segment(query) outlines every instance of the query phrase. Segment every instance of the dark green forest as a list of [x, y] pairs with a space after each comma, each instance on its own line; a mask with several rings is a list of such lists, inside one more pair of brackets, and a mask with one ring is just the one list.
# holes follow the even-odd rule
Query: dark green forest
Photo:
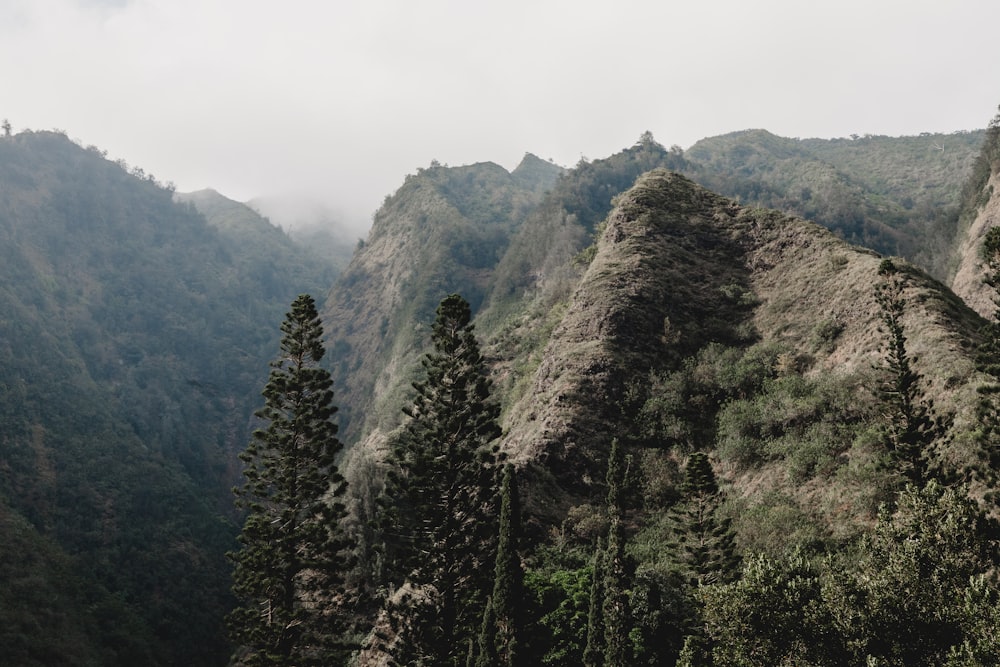
[[174, 204], [172, 191], [134, 168], [108, 161], [96, 148], [83, 149], [57, 133], [23, 133], [0, 140], [0, 233], [3, 237], [0, 386], [3, 426], [0, 442], [0, 500], [5, 526], [2, 647], [5, 663], [27, 665], [223, 665], [230, 651], [222, 620], [231, 605], [229, 566], [223, 554], [233, 546], [236, 516], [229, 491], [241, 471], [236, 455], [246, 444], [267, 358], [272, 354], [279, 334], [273, 326], [258, 326], [258, 321], [277, 321], [296, 293], [323, 288], [324, 268], [272, 227], [243, 231], [264, 236], [252, 247], [236, 245], [189, 206]]
[[[382, 203], [369, 234], [344, 270], [237, 203], [209, 193], [179, 196], [149, 174], [48, 131], [0, 137], [0, 225], [4, 256], [0, 289], [0, 582], [0, 655], [17, 665], [991, 665], [1000, 662], [998, 603], [998, 329], [948, 289], [967, 230], [990, 204], [1000, 144], [995, 123], [982, 133], [792, 140], [754, 130], [704, 140], [687, 150], [663, 147], [648, 133], [619, 154], [563, 168], [528, 154], [511, 173], [493, 163], [420, 169]], [[977, 250], [985, 289], [998, 289], [997, 238], [988, 234]]]

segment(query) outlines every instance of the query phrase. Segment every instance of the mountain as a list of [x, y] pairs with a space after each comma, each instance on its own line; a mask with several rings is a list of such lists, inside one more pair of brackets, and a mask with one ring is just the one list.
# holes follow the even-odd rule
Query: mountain
[[349, 263], [360, 235], [358, 231], [343, 221], [344, 216], [328, 206], [305, 197], [287, 195], [283, 196], [257, 197], [247, 202], [246, 206], [272, 223], [281, 227], [298, 246], [323, 257], [337, 275]]
[[0, 139], [0, 234], [4, 261], [0, 267], [0, 401], [3, 427], [0, 439], [0, 564], [4, 577], [0, 649], [7, 663], [29, 665], [222, 665], [230, 651], [221, 622], [230, 605], [227, 550], [234, 546], [235, 529], [230, 488], [240, 474], [236, 454], [246, 444], [270, 359], [276, 351], [282, 315], [297, 293], [324, 289], [329, 273], [320, 263], [309, 264], [281, 232], [257, 221], [208, 222], [192, 205], [176, 203], [172, 193], [136, 168], [108, 161], [97, 148], [83, 149], [56, 132], [28, 132]]
[[229, 652], [221, 620], [230, 606], [227, 551], [236, 532], [230, 489], [240, 476], [236, 454], [247, 442], [287, 305], [303, 291], [326, 297], [322, 310], [354, 508], [371, 506], [386, 440], [399, 428], [426, 350], [435, 306], [455, 291], [469, 300], [502, 413], [502, 448], [516, 465], [530, 538], [524, 558], [537, 575], [553, 560], [579, 574], [603, 523], [604, 475], [613, 438], [626, 450], [628, 552], [638, 571], [667, 577], [667, 515], [681, 494], [684, 463], [693, 451], [707, 452], [727, 498], [721, 507], [742, 551], [777, 555], [792, 545], [839, 555], [873, 524], [879, 504], [891, 499], [899, 477], [887, 448], [888, 335], [875, 288], [899, 288], [907, 352], [917, 374], [917, 392], [943, 429], [931, 446], [935, 461], [966, 475], [983, 453], [975, 436], [977, 389], [986, 380], [974, 363], [985, 319], [943, 284], [962, 260], [954, 288], [973, 305], [980, 289], [977, 242], [995, 212], [995, 131], [977, 157], [977, 134], [790, 140], [756, 130], [707, 139], [687, 151], [663, 148], [647, 134], [618, 154], [565, 169], [528, 154], [513, 172], [489, 162], [460, 167], [433, 164], [408, 177], [376, 213], [371, 231], [339, 274], [333, 251], [310, 249], [247, 206], [210, 191], [178, 195], [136, 169], [47, 131], [0, 138], [0, 421], [0, 655], [26, 665], [223, 664]]
[[951, 283], [952, 289], [985, 318], [995, 319], [997, 306], [995, 302], [993, 290], [984, 283], [985, 272], [983, 264], [983, 241], [989, 230], [997, 226], [1000, 214], [1000, 114], [990, 125], [980, 153], [963, 190], [963, 202], [955, 248], [957, 264]]
[[[598, 241], [596, 254], [576, 287], [548, 341], [530, 385], [508, 412], [504, 445], [514, 458], [535, 471], [542, 487], [562, 491], [531, 506], [546, 515], [562, 501], [591, 497], [613, 436], [644, 443], [640, 455], [665, 467], [678, 450], [709, 448], [718, 457], [741, 501], [758, 512], [794, 509], [816, 534], [862, 524], [874, 507], [868, 480], [854, 476], [870, 463], [867, 438], [879, 417], [871, 411], [872, 368], [879, 365], [885, 345], [872, 286], [880, 283], [878, 254], [850, 246], [819, 226], [776, 211], [742, 207], [675, 174], [656, 170], [641, 177], [617, 202]], [[911, 265], [896, 261], [906, 277], [906, 327], [910, 348], [941, 410], [954, 414], [954, 423], [969, 423], [977, 382], [970, 359], [980, 319], [938, 283]], [[747, 541], [777, 545], [781, 534], [740, 534]], [[764, 532], [764, 527], [736, 519], [737, 531]], [[702, 406], [691, 415], [691, 401]]]
[[[861, 530], [886, 494], [877, 461], [879, 367], [887, 346], [873, 290], [883, 260], [877, 252], [851, 245], [827, 229], [792, 214], [739, 204], [664, 168], [709, 180], [730, 170], [731, 161], [713, 165], [708, 149], [670, 152], [645, 136], [631, 149], [563, 172], [537, 204], [517, 222], [485, 218], [508, 231], [473, 273], [446, 241], [464, 239], [456, 214], [462, 197], [484, 197], [483, 187], [458, 189], [477, 180], [468, 173], [505, 175], [495, 167], [438, 168], [411, 177], [380, 211], [371, 238], [331, 292], [325, 314], [330, 322], [334, 357], [347, 368], [340, 401], [352, 414], [353, 457], [378, 459], [382, 441], [399, 422], [410, 382], [416, 378], [434, 303], [452, 290], [469, 294], [503, 408], [504, 448], [526, 471], [526, 501], [539, 527], [559, 525], [600, 495], [608, 444], [615, 435], [637, 444], [642, 469], [663, 471], [649, 492], [667, 506], [676, 492], [678, 463], [691, 448], [712, 450], [736, 491], [731, 508], [746, 545], [776, 549], [784, 530], [823, 539]], [[892, 261], [905, 280], [906, 334], [924, 386], [954, 428], [968, 428], [978, 378], [971, 361], [982, 320], [939, 282], [903, 259]], [[878, 179], [901, 167], [868, 168], [881, 176], [847, 176], [847, 148], [753, 134], [733, 137], [723, 156], [739, 153], [738, 142], [764, 143], [768, 156], [783, 155], [789, 173], [822, 169], [834, 189], [813, 202], [827, 217], [839, 193], [854, 191], [842, 204], [872, 208]], [[917, 229], [885, 216], [870, 221], [863, 212], [856, 216], [904, 240]], [[894, 185], [896, 198], [928, 189], [928, 198], [959, 199], [931, 177], [932, 187]], [[975, 458], [975, 451], [956, 449], [948, 454], [961, 467]], [[890, 150], [881, 139], [867, 150], [907, 155], [910, 149]]]
[[962, 188], [984, 140], [982, 131], [900, 137], [870, 136], [839, 139], [793, 139], [778, 137], [764, 130], [749, 130], [700, 140], [684, 154], [694, 167], [684, 172], [703, 186], [743, 202], [787, 211], [826, 226], [851, 243], [912, 259], [943, 281], [955, 270], [949, 252], [955, 235]]
[[[516, 223], [509, 219], [481, 217], [506, 231], [474, 271], [446, 241], [464, 239], [469, 219], [452, 213], [471, 195], [486, 199], [484, 182], [509, 187], [496, 166], [444, 169], [412, 176], [378, 214], [371, 238], [329, 293], [327, 318], [349, 324], [330, 327], [335, 363], [364, 371], [367, 385], [344, 378], [339, 400], [353, 412], [349, 476], [359, 516], [373, 508], [386, 443], [400, 423], [411, 381], [419, 379], [433, 303], [452, 291], [471, 293], [479, 340], [492, 369], [494, 396], [502, 405], [500, 447], [516, 466], [527, 534], [522, 557], [532, 594], [523, 613], [533, 628], [522, 656], [526, 664], [580, 664], [564, 658], [565, 636], [583, 633], [594, 543], [609, 530], [606, 475], [613, 441], [625, 448], [622, 532], [627, 542], [635, 634], [656, 623], [680, 633], [687, 621], [677, 577], [672, 511], [682, 500], [686, 463], [694, 452], [706, 453], [723, 492], [718, 511], [740, 553], [781, 560], [791, 552], [804, 562], [835, 562], [850, 573], [865, 539], [906, 480], [893, 439], [900, 371], [889, 352], [900, 338], [913, 373], [912, 404], [930, 415], [924, 454], [943, 477], [971, 479], [973, 497], [989, 496], [989, 476], [973, 474], [989, 454], [977, 435], [980, 388], [992, 381], [975, 365], [985, 320], [918, 264], [846, 242], [844, 234], [785, 211], [746, 204], [714, 192], [684, 174], [713, 175], [697, 159], [644, 138], [622, 153], [567, 169]], [[660, 652], [675, 661], [684, 637], [656, 635]], [[908, 221], [882, 221], [897, 239], [921, 238]], [[816, 160], [796, 142], [778, 142], [794, 158], [816, 169]], [[386, 664], [377, 640], [363, 652], [363, 664]], [[899, 339], [893, 339], [885, 293], [897, 301]], [[405, 586], [388, 594], [389, 609], [416, 594]], [[383, 615], [373, 636], [390, 645], [394, 638]], [[857, 182], [830, 166], [825, 172], [835, 185]], [[868, 207], [872, 190], [858, 186], [852, 201]]]
[[436, 164], [407, 177], [402, 187], [376, 212], [370, 233], [332, 289], [323, 312], [335, 367], [335, 380], [341, 396], [360, 399], [341, 401], [340, 419], [345, 440], [349, 442], [363, 433], [386, 432], [398, 425], [400, 400], [408, 390], [415, 360], [423, 348], [427, 327], [440, 300], [450, 292], [459, 291], [478, 309], [493, 283], [496, 264], [525, 218], [534, 210], [547, 186], [557, 178], [561, 168], [528, 155], [512, 173], [491, 162], [450, 169]]
[[350, 251], [346, 251], [339, 244], [332, 249], [321, 242], [309, 244], [297, 240], [248, 205], [231, 200], [211, 189], [188, 193], [174, 193], [175, 201], [192, 205], [218, 233], [241, 263], [240, 271], [249, 274], [268, 266], [287, 272], [299, 272], [305, 285], [311, 283], [308, 289], [321, 293], [325, 291], [350, 257]]

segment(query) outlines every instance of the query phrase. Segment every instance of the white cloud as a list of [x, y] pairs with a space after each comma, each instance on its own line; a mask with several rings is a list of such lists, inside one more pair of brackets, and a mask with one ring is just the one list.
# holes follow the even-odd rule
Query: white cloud
[[571, 165], [582, 155], [601, 158], [630, 144], [647, 128], [663, 143], [688, 145], [705, 136], [754, 126], [789, 136], [844, 136], [853, 133], [899, 134], [981, 128], [992, 115], [1000, 94], [993, 86], [993, 28], [1000, 18], [1000, 5], [987, 0], [840, 2], [709, 0], [704, 2], [516, 0], [502, 2], [367, 0], [265, 2], [256, 0], [0, 0], [0, 113], [18, 128], [61, 128], [188, 190], [211, 186], [238, 200], [290, 191], [311, 191], [364, 220], [409, 172], [435, 159], [452, 164], [492, 160], [512, 168], [526, 150]]

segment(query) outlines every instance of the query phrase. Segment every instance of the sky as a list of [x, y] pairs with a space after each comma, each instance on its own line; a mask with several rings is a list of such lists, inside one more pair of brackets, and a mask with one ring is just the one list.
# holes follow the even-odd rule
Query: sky
[[361, 230], [384, 199], [401, 185], [405, 176], [435, 160], [451, 166], [491, 161], [513, 170], [527, 151], [565, 166], [610, 155], [635, 143], [647, 129], [662, 144], [687, 148], [701, 138], [758, 127], [783, 136], [828, 138], [870, 133], [894, 136], [984, 128], [1000, 105], [1000, 68], [996, 63], [996, 26], [1000, 25], [1000, 3], [995, 0], [633, 0], [282, 0], [0, 0], [0, 113], [17, 131], [58, 129], [85, 146], [94, 145], [184, 192], [210, 187], [239, 202], [259, 197], [320, 202]]

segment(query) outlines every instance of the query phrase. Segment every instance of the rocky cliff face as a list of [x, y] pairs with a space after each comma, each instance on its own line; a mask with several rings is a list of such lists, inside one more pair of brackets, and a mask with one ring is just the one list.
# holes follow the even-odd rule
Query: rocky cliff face
[[496, 164], [486, 163], [457, 168], [434, 166], [408, 178], [399, 191], [387, 199], [375, 217], [372, 231], [328, 296], [323, 315], [328, 334], [338, 390], [348, 398], [341, 408], [345, 442], [390, 430], [398, 425], [405, 394], [409, 391], [437, 304], [451, 292], [460, 292], [477, 309], [488, 290], [496, 263], [525, 217], [535, 209], [544, 191], [562, 171], [554, 165], [528, 155], [520, 167], [511, 173]]
[[982, 245], [987, 232], [1000, 223], [1000, 174], [992, 173], [987, 182], [983, 193], [984, 205], [977, 208], [971, 223], [962, 241], [958, 252], [959, 264], [951, 284], [952, 289], [972, 308], [982, 316], [991, 319], [995, 317], [997, 305], [994, 301], [995, 291], [984, 283], [985, 272], [982, 259]]
[[[878, 431], [878, 372], [886, 345], [874, 292], [883, 259], [874, 252], [849, 245], [821, 226], [777, 211], [741, 206], [675, 173], [655, 168], [617, 198], [591, 250], [578, 255], [571, 243], [560, 264], [529, 277], [520, 292], [507, 292], [502, 308], [486, 308], [479, 321], [480, 338], [494, 365], [498, 398], [503, 404], [504, 448], [525, 472], [522, 488], [528, 511], [538, 525], [560, 524], [572, 507], [600, 495], [609, 444], [615, 436], [639, 446], [649, 465], [675, 466], [677, 453], [697, 448], [716, 451], [721, 470], [742, 507], [755, 508], [782, 500], [816, 527], [863, 521], [878, 500], [872, 491], [873, 439]], [[412, 286], [422, 252], [441, 248], [441, 237], [413, 246], [422, 214], [433, 201], [439, 224], [444, 207], [442, 192], [423, 182], [417, 191], [386, 203], [383, 222], [353, 266], [383, 291], [355, 303], [347, 293], [330, 301], [342, 310], [337, 332], [351, 331], [351, 348], [369, 350], [360, 363], [375, 370], [369, 396], [381, 422], [366, 418], [357, 452], [373, 455], [402, 407], [434, 303], [425, 290], [427, 314], [414, 320]], [[903, 283], [907, 345], [925, 393], [949, 419], [956, 443], [969, 428], [978, 378], [970, 361], [981, 319], [943, 286], [904, 260], [893, 260]], [[714, 387], [711, 397], [684, 395], [663, 419], [689, 421], [682, 437], [644, 427], [653, 405], [680, 382]], [[440, 294], [475, 287], [474, 274], [440, 267]], [[524, 224], [559, 233], [561, 226], [534, 217], [567, 211], [548, 200]], [[948, 455], [960, 461], [973, 456], [958, 444]], [[755, 376], [740, 384], [721, 376], [741, 373]], [[684, 418], [676, 416], [693, 405], [702, 405]], [[489, 286], [489, 268], [479, 274]], [[416, 330], [400, 324], [417, 321]]]
[[[651, 373], [675, 372], [710, 344], [739, 348], [771, 346], [781, 350], [782, 360], [804, 377], [847, 376], [869, 373], [881, 358], [884, 336], [879, 332], [878, 309], [873, 293], [881, 258], [873, 252], [850, 246], [817, 225], [773, 211], [741, 207], [700, 187], [681, 176], [660, 170], [645, 175], [621, 198], [609, 217], [593, 260], [570, 299], [564, 315], [551, 335], [529, 390], [509, 410], [505, 446], [515, 459], [535, 472], [536, 511], [560, 512], [559, 498], [568, 503], [587, 496], [591, 487], [599, 485], [610, 439], [633, 433], [635, 391], [647, 384]], [[941, 286], [912, 267], [898, 262], [905, 270], [909, 347], [945, 409], [959, 411], [965, 420], [974, 379], [968, 354], [978, 318]], [[734, 479], [760, 476], [766, 467], [733, 471]], [[712, 447], [713, 442], [692, 442], [687, 446]], [[787, 486], [778, 476], [776, 487]]]

